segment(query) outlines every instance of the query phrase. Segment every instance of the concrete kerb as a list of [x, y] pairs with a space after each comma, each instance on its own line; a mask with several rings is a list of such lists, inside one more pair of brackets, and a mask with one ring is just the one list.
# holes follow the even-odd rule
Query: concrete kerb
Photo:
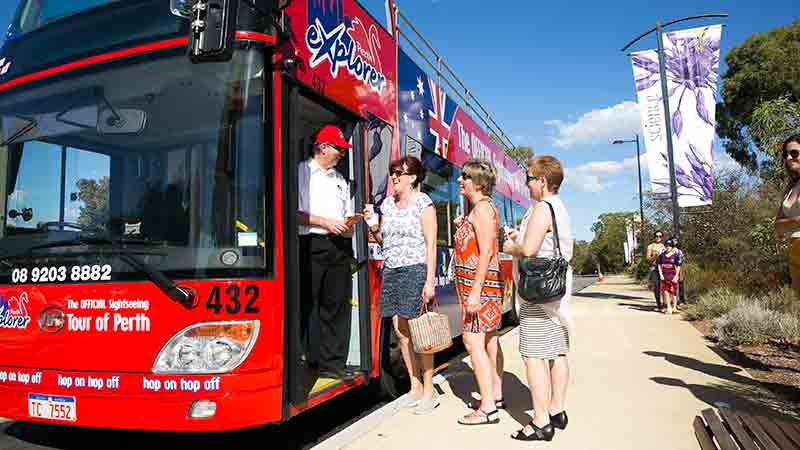
[[[389, 418], [395, 415], [403, 409], [401, 405], [404, 397], [400, 397], [378, 409], [344, 429], [316, 445], [311, 450], [337, 450], [346, 446], [373, 429]], [[461, 373], [456, 371], [447, 371], [443, 374], [438, 374], [433, 377], [434, 385], [439, 386], [443, 384], [451, 377]], [[519, 328], [516, 327], [498, 338], [502, 342], [515, 336], [519, 333]], [[465, 356], [460, 361], [466, 364], [468, 362], [469, 356]]]

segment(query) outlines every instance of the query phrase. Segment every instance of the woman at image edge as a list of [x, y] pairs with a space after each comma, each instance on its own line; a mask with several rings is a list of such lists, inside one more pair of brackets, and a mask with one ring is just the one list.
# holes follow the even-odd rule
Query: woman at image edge
[[[556, 428], [565, 429], [568, 421], [564, 406], [569, 377], [569, 369], [566, 355], [569, 349], [573, 325], [568, 309], [568, 301], [571, 294], [572, 268], [567, 271], [567, 290], [564, 296], [541, 304], [528, 303], [517, 294], [516, 299], [520, 304], [520, 352], [525, 363], [528, 383], [532, 395], [534, 415], [530, 423], [513, 435], [514, 439], [528, 441], [542, 440], [549, 441], [553, 438]], [[535, 204], [528, 211], [522, 221], [519, 233], [511, 229], [503, 247], [504, 252], [513, 255], [515, 259], [514, 276], [518, 277], [516, 263], [519, 258], [532, 256], [551, 257], [555, 255], [556, 250], [551, 211], [547, 204], [552, 205], [559, 235], [559, 247], [564, 258], [569, 262], [573, 251], [570, 218], [563, 203], [557, 194], [563, 179], [563, 170], [559, 160], [551, 156], [544, 155], [528, 161], [527, 185]]]
[[800, 295], [800, 200], [800, 162], [800, 134], [789, 137], [783, 144], [781, 150], [781, 154], [783, 161], [786, 175], [789, 179], [784, 198], [777, 212], [775, 222], [775, 231], [778, 238], [788, 237], [788, 257], [793, 289]]

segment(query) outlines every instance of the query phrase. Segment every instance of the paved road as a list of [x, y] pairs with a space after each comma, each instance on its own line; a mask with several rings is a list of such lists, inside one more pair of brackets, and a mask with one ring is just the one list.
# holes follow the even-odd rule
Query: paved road
[[[125, 431], [102, 429], [84, 429], [65, 426], [24, 422], [0, 422], [0, 450], [65, 449], [141, 449], [163, 444], [195, 449], [244, 448], [259, 442], [266, 443], [280, 443], [276, 448], [291, 450], [308, 449], [385, 404], [377, 401], [364, 389], [358, 389], [333, 399], [330, 404], [309, 411], [280, 426], [271, 425], [243, 431], [210, 433], [176, 433]], [[443, 354], [437, 355], [437, 364], [458, 357], [463, 357], [463, 346], [456, 345]], [[594, 283], [596, 278], [576, 276], [572, 282], [575, 293]]]

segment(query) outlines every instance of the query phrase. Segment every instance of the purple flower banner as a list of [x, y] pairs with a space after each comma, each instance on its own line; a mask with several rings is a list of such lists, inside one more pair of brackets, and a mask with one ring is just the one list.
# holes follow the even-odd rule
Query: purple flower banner
[[[714, 135], [721, 25], [703, 27], [664, 33], [664, 49], [673, 143], [679, 207], [710, 205], [713, 191], [713, 179], [711, 171], [713, 164], [712, 146]], [[643, 128], [652, 190], [656, 194], [669, 195], [669, 176], [666, 133], [657, 53], [654, 49], [633, 53], [631, 57]]]

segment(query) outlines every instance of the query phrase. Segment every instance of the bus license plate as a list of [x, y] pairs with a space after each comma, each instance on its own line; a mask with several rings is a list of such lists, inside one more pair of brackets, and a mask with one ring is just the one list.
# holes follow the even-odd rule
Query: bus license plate
[[28, 396], [29, 417], [63, 421], [76, 421], [76, 401], [75, 397], [60, 396], [37, 394], [30, 393]]

